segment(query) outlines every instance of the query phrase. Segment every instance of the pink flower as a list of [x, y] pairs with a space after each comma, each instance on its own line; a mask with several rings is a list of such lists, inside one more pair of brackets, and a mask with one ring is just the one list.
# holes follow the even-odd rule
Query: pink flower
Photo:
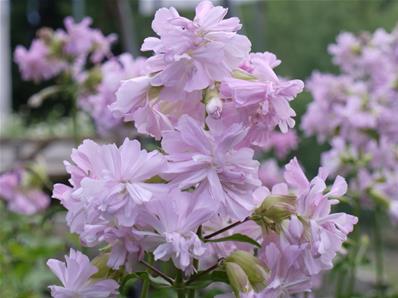
[[156, 54], [147, 60], [152, 72], [157, 73], [151, 81], [151, 85], [170, 87], [182, 86], [183, 90], [189, 93], [198, 90], [205, 89], [215, 81], [220, 81], [229, 76], [231, 71], [238, 66], [240, 62], [249, 52], [251, 44], [247, 38], [236, 33], [241, 26], [237, 18], [223, 20], [228, 10], [218, 6], [214, 7], [210, 1], [203, 1], [196, 7], [196, 15], [193, 21], [181, 17], [174, 8], [163, 8], [157, 11], [152, 26], [153, 30], [158, 34], [159, 38], [152, 37], [145, 39], [142, 50], [152, 50]]
[[289, 152], [290, 151], [297, 148], [298, 142], [298, 138], [296, 133], [294, 130], [290, 130], [285, 133], [276, 132], [272, 132], [270, 133], [268, 143], [262, 148], [265, 150], [269, 150], [273, 149], [276, 156], [280, 159], [284, 158]]
[[246, 131], [238, 124], [234, 125], [227, 131], [217, 131], [210, 124], [210, 131], [206, 131], [193, 119], [188, 116], [183, 116], [178, 123], [175, 131], [165, 131], [162, 146], [167, 154], [167, 158], [170, 162], [169, 167], [163, 176], [171, 180], [171, 183], [177, 185], [181, 190], [199, 184], [201, 188], [205, 188], [209, 190], [213, 199], [217, 202], [221, 203], [222, 211], [234, 218], [244, 219], [254, 206], [252, 194], [257, 187], [261, 184], [258, 178], [258, 169], [259, 163], [253, 159], [253, 150], [248, 148], [234, 149], [246, 135]]
[[151, 135], [157, 139], [161, 138], [163, 131], [172, 129], [176, 124], [182, 115], [187, 114], [200, 122], [204, 122], [204, 105], [200, 102], [201, 98], [179, 98], [179, 100], [168, 101], [160, 99], [158, 91], [150, 85], [151, 78], [148, 75], [139, 77], [124, 81], [116, 93], [117, 100], [109, 107], [116, 117], [122, 117], [126, 121], [134, 121], [136, 127], [138, 132]]
[[161, 191], [165, 188], [159, 184], [145, 183], [146, 180], [159, 174], [166, 167], [166, 161], [162, 155], [157, 151], [148, 152], [145, 150], [141, 150], [139, 142], [135, 140], [131, 141], [127, 137], [119, 148], [114, 145], [99, 145], [92, 141], [86, 140], [78, 149], [73, 151], [72, 158], [76, 165], [66, 163], [67, 170], [71, 175], [71, 183], [76, 189], [73, 194], [74, 198], [78, 197], [92, 208], [97, 210], [109, 216], [115, 217], [119, 224], [128, 226], [132, 224], [138, 211], [136, 207], [151, 200], [154, 194]]
[[31, 215], [47, 208], [50, 203], [50, 197], [38, 188], [23, 184], [26, 179], [27, 171], [20, 169], [15, 169], [17, 170], [10, 171], [0, 175], [0, 195], [8, 204], [8, 209], [16, 213], [27, 215]]
[[263, 247], [260, 251], [260, 257], [265, 263], [270, 270], [271, 274], [268, 284], [265, 290], [254, 297], [268, 297], [272, 298], [289, 297], [293, 294], [301, 293], [306, 291], [310, 291], [311, 287], [311, 277], [303, 269], [300, 263], [300, 258], [304, 251], [304, 249], [297, 245], [285, 243], [279, 239], [279, 237], [275, 235], [266, 236]]
[[278, 165], [275, 160], [271, 159], [264, 161], [260, 166], [259, 171], [259, 177], [263, 185], [267, 187], [267, 188], [271, 188], [276, 184], [281, 183], [283, 180], [283, 176], [281, 168]]
[[199, 259], [206, 251], [206, 246], [199, 238], [196, 233], [199, 226], [208, 221], [215, 213], [217, 209], [213, 202], [209, 197], [209, 193], [195, 191], [194, 193], [186, 192], [181, 192], [177, 190], [171, 192], [165, 197], [161, 197], [146, 204], [147, 213], [143, 213], [143, 224], [153, 228], [155, 232], [148, 231], [144, 231], [140, 234], [146, 236], [146, 240], [157, 244], [153, 252], [155, 260], [161, 260], [166, 261], [171, 258], [176, 267], [187, 272], [192, 272], [192, 262], [193, 258]]
[[17, 46], [14, 55], [14, 59], [18, 66], [24, 80], [32, 80], [36, 82], [39, 82], [43, 80], [47, 80], [57, 75], [64, 67], [64, 63], [50, 56], [50, 52], [48, 47], [43, 41], [39, 39], [35, 39], [32, 43], [30, 49], [28, 50], [22, 46]]
[[110, 279], [100, 280], [91, 278], [98, 270], [95, 266], [91, 264], [88, 257], [80, 252], [72, 249], [71, 248], [69, 256], [65, 256], [66, 263], [53, 259], [48, 260], [47, 265], [58, 278], [62, 282], [63, 286], [59, 286], [53, 285], [49, 287], [51, 291], [51, 296], [55, 298], [71, 298], [75, 297], [90, 298], [101, 298], [116, 297], [118, 293], [117, 289], [120, 287], [115, 280]]
[[[96, 90], [90, 92], [84, 91], [80, 94], [79, 101], [80, 106], [93, 117], [100, 132], [108, 132], [112, 129], [121, 124], [121, 119], [114, 116], [109, 107], [112, 104], [116, 101], [116, 97], [115, 93], [121, 85], [121, 81], [130, 78], [139, 76], [144, 74], [145, 66], [145, 58], [139, 57], [135, 59], [129, 54], [125, 53], [114, 59], [108, 61], [101, 65], [100, 69], [96, 70], [101, 77], [101, 82], [94, 89]], [[88, 80], [87, 75], [91, 76], [87, 74], [81, 83], [84, 87], [85, 80]]]
[[277, 125], [279, 126], [282, 132], [286, 132], [289, 127], [293, 127], [295, 123], [293, 119], [295, 112], [289, 105], [289, 101], [293, 100], [295, 96], [302, 91], [304, 85], [302, 81], [298, 80], [292, 80], [288, 81], [279, 79], [272, 69], [280, 63], [274, 54], [266, 52], [264, 53], [252, 53], [249, 57], [242, 65], [242, 69], [249, 70], [249, 75], [253, 76], [252, 80], [232, 78], [228, 78], [223, 82], [222, 93], [226, 98], [232, 98], [235, 103], [238, 110], [247, 115], [247, 125], [251, 127], [249, 134], [251, 137], [251, 142], [258, 146], [262, 146], [267, 137], [263, 136]]
[[124, 143], [119, 148], [114, 145], [101, 145], [89, 140], [84, 141], [82, 145], [72, 152], [72, 160], [74, 164], [65, 162], [66, 168], [71, 177], [69, 181], [72, 187], [61, 184], [55, 184], [53, 196], [59, 199], [68, 211], [67, 216], [67, 222], [73, 232], [78, 233], [83, 244], [90, 246], [94, 246], [104, 242], [112, 245], [112, 251], [107, 265], [116, 269], [122, 265], [126, 266], [127, 271], [131, 272], [133, 265], [142, 255], [143, 250], [140, 236], [135, 231], [134, 226], [140, 213], [144, 211], [144, 205], [159, 194], [168, 192], [169, 186], [146, 182], [151, 178], [158, 175], [166, 166], [166, 159], [157, 151], [148, 152], [141, 149], [138, 141], [125, 139]]
[[74, 22], [73, 18], [67, 17], [64, 21], [66, 32], [63, 37], [64, 39], [64, 50], [66, 53], [75, 57], [86, 57], [92, 51], [92, 55], [91, 59], [93, 63], [98, 63], [105, 57], [111, 54], [110, 49], [112, 43], [116, 40], [116, 36], [112, 34], [106, 37], [99, 30], [90, 28], [92, 21], [90, 17], [85, 17], [81, 22], [77, 23]]
[[[318, 175], [309, 182], [295, 158], [286, 166], [285, 179], [289, 185], [297, 190], [297, 214], [306, 221], [310, 228], [311, 236], [310, 244], [312, 253], [306, 257], [304, 261], [308, 270], [312, 275], [317, 273], [321, 270], [329, 269], [333, 266], [332, 262], [337, 252], [341, 250], [343, 242], [347, 240], [347, 235], [353, 230], [353, 226], [357, 223], [358, 219], [354, 216], [344, 213], [331, 213], [331, 206], [339, 201], [335, 199], [329, 200], [329, 197], [334, 198], [341, 197], [347, 190], [347, 184], [342, 176], [338, 176], [330, 190], [324, 194], [326, 187], [325, 180], [327, 177], [326, 169], [320, 168]], [[286, 226], [286, 236], [291, 242], [302, 241], [307, 241], [301, 222], [294, 216]]]

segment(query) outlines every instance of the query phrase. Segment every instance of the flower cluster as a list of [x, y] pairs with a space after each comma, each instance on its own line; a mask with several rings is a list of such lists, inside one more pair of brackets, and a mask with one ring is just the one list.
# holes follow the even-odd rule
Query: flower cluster
[[4, 200], [7, 204], [8, 209], [19, 214], [30, 215], [34, 214], [48, 207], [50, 203], [50, 197], [41, 190], [36, 180], [38, 174], [30, 172], [26, 169], [22, 168], [16, 168], [16, 169], [8, 171], [0, 175], [0, 198]]
[[45, 28], [38, 31], [38, 37], [32, 42], [30, 50], [18, 45], [14, 53], [15, 61], [18, 65], [23, 79], [38, 82], [56, 78], [57, 90], [77, 98], [77, 106], [87, 112], [93, 119], [99, 132], [103, 134], [119, 126], [122, 122], [120, 118], [115, 118], [107, 106], [116, 101], [115, 93], [120, 86], [122, 81], [146, 74], [145, 58], [141, 57], [134, 58], [127, 52], [115, 58], [111, 51], [111, 45], [116, 39], [116, 35], [104, 36], [101, 31], [90, 27], [92, 21], [88, 17], [76, 24], [71, 17], [67, 17], [64, 22], [65, 30], [59, 29], [55, 31]]
[[396, 115], [398, 111], [398, 45], [398, 28], [390, 33], [380, 29], [372, 34], [366, 33], [356, 36], [350, 33], [343, 33], [338, 36], [337, 43], [330, 46], [328, 51], [333, 55], [333, 60], [340, 68], [342, 73], [338, 75], [314, 73], [308, 82], [307, 87], [314, 97], [314, 102], [310, 104], [309, 108], [303, 119], [302, 127], [308, 135], [316, 135], [321, 142], [329, 138], [332, 149], [323, 155], [323, 164], [333, 173], [341, 172], [353, 176], [350, 182], [350, 189], [354, 195], [369, 203], [382, 200], [390, 207], [391, 214], [397, 220], [398, 192], [397, 184], [398, 178], [398, 123]]
[[22, 46], [17, 46], [14, 55], [15, 61], [19, 66], [22, 76], [26, 80], [32, 80], [36, 82], [53, 78], [65, 70], [74, 74], [79, 72], [88, 59], [91, 63], [98, 63], [111, 54], [110, 49], [111, 45], [116, 39], [115, 35], [104, 36], [100, 30], [91, 28], [90, 27], [92, 20], [88, 17], [84, 19], [79, 23], [75, 23], [70, 16], [64, 20], [65, 30], [60, 29], [53, 31], [48, 28], [41, 29], [38, 33], [38, 38], [33, 41], [29, 50]]
[[[110, 277], [124, 275], [138, 270], [140, 263], [160, 274], [147, 260], [172, 262], [181, 275], [174, 280], [162, 273], [163, 280], [181, 292], [191, 281], [214, 270], [222, 271], [236, 296], [270, 297], [311, 291], [313, 281], [320, 272], [331, 269], [332, 262], [357, 220], [354, 216], [343, 213], [332, 213], [331, 208], [346, 191], [347, 186], [343, 177], [338, 177], [328, 192], [326, 185], [327, 171], [321, 168], [317, 177], [309, 182], [295, 158], [287, 166], [283, 177], [277, 177], [265, 187], [268, 173], [261, 172], [260, 164], [254, 157], [255, 150], [275, 148], [282, 155], [296, 144], [295, 135], [287, 130], [293, 127], [295, 113], [288, 103], [303, 89], [303, 81], [279, 78], [273, 69], [281, 63], [273, 53], [250, 53], [250, 41], [236, 32], [241, 28], [238, 18], [225, 18], [228, 10], [203, 0], [196, 9], [196, 15], [192, 21], [180, 16], [174, 8], [157, 10], [152, 26], [158, 36], [145, 39], [142, 50], [153, 50], [154, 55], [143, 62], [142, 73], [129, 74], [132, 78], [123, 81], [116, 93], [116, 100], [108, 106], [113, 115], [125, 121], [133, 121], [137, 131], [160, 140], [161, 149], [150, 151], [143, 149], [138, 141], [126, 138], [122, 145], [102, 145], [87, 139], [71, 153], [72, 162], [64, 162], [70, 176], [69, 185], [55, 184], [53, 196], [67, 209], [66, 221], [72, 232], [78, 234], [83, 245], [91, 247], [101, 245], [105, 261], [103, 265], [111, 269], [112, 274], [90, 279], [96, 270], [82, 254], [72, 251], [66, 266], [53, 260], [48, 264], [60, 278], [64, 287], [51, 286], [53, 296], [69, 293], [88, 298], [93, 291], [99, 292], [98, 297], [113, 297], [117, 287]], [[288, 133], [286, 138], [274, 130], [278, 127], [284, 133]]]

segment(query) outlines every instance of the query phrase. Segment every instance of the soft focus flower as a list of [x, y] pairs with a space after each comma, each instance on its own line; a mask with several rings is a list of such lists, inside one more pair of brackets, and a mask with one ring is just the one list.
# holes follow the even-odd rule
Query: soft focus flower
[[59, 286], [53, 285], [49, 287], [51, 291], [51, 296], [55, 298], [72, 298], [76, 297], [89, 298], [101, 298], [116, 297], [118, 293], [117, 289], [120, 287], [115, 280], [109, 279], [100, 280], [91, 278], [99, 270], [95, 266], [91, 264], [88, 257], [80, 252], [71, 249], [69, 255], [65, 256], [65, 262], [53, 259], [48, 260], [47, 265], [58, 278], [61, 282], [63, 286]]
[[398, 60], [396, 54], [396, 46], [398, 38], [395, 32], [389, 33], [382, 29], [378, 29], [373, 33], [363, 33], [357, 36], [350, 33], [342, 33], [337, 38], [337, 42], [328, 48], [333, 57], [333, 61], [341, 68], [341, 74], [337, 75], [314, 73], [308, 81], [307, 88], [312, 94], [314, 99], [303, 118], [302, 127], [307, 135], [315, 135], [321, 143], [329, 138], [331, 149], [322, 155], [322, 165], [330, 170], [332, 174], [343, 173], [354, 173], [349, 182], [349, 187], [352, 192], [358, 194], [365, 208], [378, 204], [369, 193], [369, 189], [377, 190], [393, 208], [393, 202], [398, 200], [398, 188], [394, 186], [398, 171], [398, 161], [397, 148], [398, 140], [397, 119], [398, 107], [396, 99], [398, 95], [398, 89], [396, 89]]
[[15, 50], [14, 57], [15, 62], [17, 63], [23, 79], [26, 80], [31, 80], [37, 82], [39, 82], [43, 80], [47, 80], [57, 75], [64, 68], [64, 64], [60, 61], [51, 56], [50, 51], [48, 47], [42, 40], [36, 39], [32, 43], [28, 51], [24, 46], [17, 46]]
[[85, 17], [81, 22], [77, 23], [74, 22], [73, 18], [67, 17], [64, 21], [66, 31], [64, 39], [64, 49], [66, 53], [75, 57], [85, 57], [92, 51], [92, 56], [91, 58], [92, 62], [97, 63], [101, 61], [105, 57], [110, 54], [110, 46], [116, 39], [116, 35], [110, 35], [106, 37], [97, 29], [90, 28], [92, 21], [90, 17]]
[[[145, 73], [145, 58], [139, 57], [135, 59], [129, 54], [126, 53], [106, 62], [100, 66], [100, 69], [95, 69], [90, 73], [86, 74], [83, 80], [83, 89], [79, 97], [79, 104], [92, 116], [96, 123], [98, 128], [102, 132], [106, 132], [115, 127], [121, 124], [121, 119], [113, 115], [109, 107], [112, 104], [116, 101], [116, 97], [115, 93], [120, 86], [122, 81], [126, 79], [139, 76]], [[91, 86], [91, 81], [95, 80], [94, 76], [98, 76], [100, 81], [96, 86]]]
[[36, 186], [25, 185], [27, 173], [24, 169], [16, 169], [0, 175], [0, 197], [4, 199], [7, 203], [7, 207], [13, 212], [21, 214], [30, 215], [38, 212], [48, 207], [50, 200], [49, 196]]
[[275, 185], [282, 182], [283, 180], [283, 176], [281, 168], [280, 168], [275, 160], [271, 159], [265, 161], [260, 165], [259, 170], [259, 177], [263, 185], [267, 187], [267, 188], [271, 188]]

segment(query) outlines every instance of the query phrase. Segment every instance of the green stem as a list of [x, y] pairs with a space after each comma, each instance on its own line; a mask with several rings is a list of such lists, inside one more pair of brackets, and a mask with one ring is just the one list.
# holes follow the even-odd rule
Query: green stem
[[141, 290], [140, 298], [147, 298], [148, 296], [150, 283], [149, 279], [145, 279], [143, 282]]
[[177, 292], [177, 297], [180, 298], [186, 298], [185, 284], [184, 283], [183, 276], [183, 272], [180, 270], [178, 270], [176, 274], [175, 284], [175, 288]]
[[383, 274], [384, 270], [383, 249], [383, 243], [381, 231], [381, 211], [377, 208], [375, 213], [374, 228], [374, 245], [375, 255], [376, 277], [376, 286], [382, 298], [383, 295], [383, 291], [384, 279]]
[[[359, 242], [360, 242], [360, 227], [358, 224], [354, 229], [352, 236], [354, 242], [354, 246], [352, 248], [351, 264], [350, 273], [347, 292], [346, 295], [347, 297], [351, 297], [354, 291], [355, 287], [357, 271], [357, 267], [360, 262], [360, 257], [359, 253], [361, 245]], [[353, 201], [353, 214], [359, 218], [360, 218], [360, 208], [359, 197], [355, 196], [354, 195], [352, 199]]]
[[79, 138], [78, 127], [77, 110], [77, 105], [76, 100], [77, 99], [73, 98], [72, 117], [73, 134], [73, 138], [74, 140], [75, 146], [78, 146], [79, 144]]
[[[150, 282], [149, 278], [145, 279], [144, 279], [141, 290], [140, 298], [147, 298], [148, 296], [150, 284]], [[153, 258], [152, 255], [148, 254], [147, 255], [147, 260], [149, 265], [152, 266], [153, 262]], [[148, 267], [147, 267], [146, 271], [149, 275], [151, 269]]]

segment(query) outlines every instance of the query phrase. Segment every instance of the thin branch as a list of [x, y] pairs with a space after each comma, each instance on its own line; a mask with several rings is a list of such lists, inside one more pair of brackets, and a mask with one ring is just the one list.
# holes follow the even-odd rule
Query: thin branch
[[218, 235], [226, 231], [243, 223], [251, 219], [248, 217], [243, 220], [244, 221], [239, 221], [231, 224], [225, 227], [210, 234], [203, 237], [203, 239], [207, 240], [213, 238], [213, 237]]
[[200, 277], [205, 275], [218, 268], [224, 260], [224, 258], [220, 258], [217, 262], [217, 263], [205, 270], [200, 272], [197, 274], [192, 276], [186, 283], [187, 285]]
[[147, 261], [141, 260], [140, 262], [148, 268], [162, 277], [171, 284], [175, 283], [173, 279], [162, 272], [155, 267], [146, 262]]

